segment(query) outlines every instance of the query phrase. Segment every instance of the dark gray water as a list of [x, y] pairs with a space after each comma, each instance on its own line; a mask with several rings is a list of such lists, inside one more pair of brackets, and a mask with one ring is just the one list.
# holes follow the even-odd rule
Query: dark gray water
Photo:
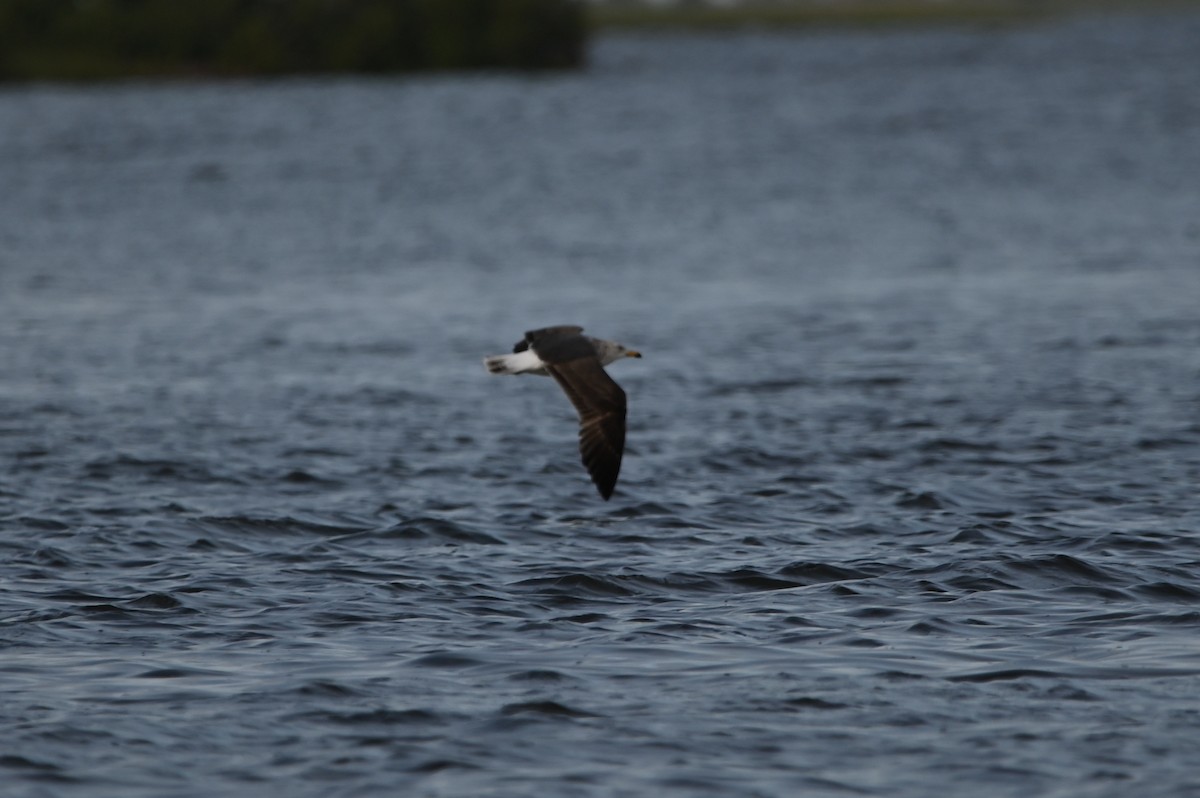
[[[586, 75], [5, 89], [0, 98], [0, 790], [7, 796], [1200, 796], [1200, 17], [1177, 15], [1077, 20], [1025, 30], [605, 38]], [[602, 503], [578, 463], [572, 409], [550, 380], [490, 377], [479, 362], [535, 326], [570, 321], [646, 353], [612, 368], [630, 395], [629, 449], [616, 497]]]

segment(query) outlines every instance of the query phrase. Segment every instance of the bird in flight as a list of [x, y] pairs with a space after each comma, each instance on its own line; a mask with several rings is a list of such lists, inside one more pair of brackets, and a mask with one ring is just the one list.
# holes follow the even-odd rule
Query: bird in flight
[[619, 475], [625, 440], [626, 394], [602, 367], [627, 357], [642, 358], [641, 353], [616, 342], [584, 336], [582, 326], [551, 326], [526, 332], [524, 338], [515, 344], [512, 354], [489, 356], [484, 359], [485, 366], [492, 374], [532, 374], [552, 376], [560, 385], [578, 412], [580, 419], [580, 449], [582, 461], [602, 497], [607, 500], [611, 497]]

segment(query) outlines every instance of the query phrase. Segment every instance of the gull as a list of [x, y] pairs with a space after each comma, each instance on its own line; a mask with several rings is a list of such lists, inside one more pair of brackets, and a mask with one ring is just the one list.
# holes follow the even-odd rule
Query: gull
[[607, 500], [611, 497], [619, 475], [625, 440], [626, 394], [602, 367], [627, 357], [642, 358], [641, 353], [616, 342], [584, 336], [581, 326], [562, 325], [526, 332], [523, 339], [515, 344], [512, 354], [489, 356], [484, 359], [485, 366], [492, 374], [533, 374], [554, 377], [578, 412], [580, 419], [579, 435], [581, 459], [602, 497]]

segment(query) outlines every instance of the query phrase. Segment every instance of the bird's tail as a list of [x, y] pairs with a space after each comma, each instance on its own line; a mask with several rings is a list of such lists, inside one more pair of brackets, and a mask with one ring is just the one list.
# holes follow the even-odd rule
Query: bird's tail
[[543, 363], [532, 350], [525, 350], [512, 354], [490, 356], [483, 359], [488, 371], [494, 374], [522, 374], [526, 373], [539, 374], [546, 374]]
[[484, 363], [488, 371], [493, 374], [514, 374], [518, 373], [518, 364], [511, 362], [516, 359], [510, 355], [497, 355], [484, 358]]

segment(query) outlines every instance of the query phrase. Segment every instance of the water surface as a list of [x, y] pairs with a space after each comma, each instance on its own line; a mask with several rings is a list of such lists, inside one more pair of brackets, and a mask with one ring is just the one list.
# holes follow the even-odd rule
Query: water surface
[[[5, 796], [251, 796], [706, 796], [1198, 796], [1200, 750], [1200, 270], [1200, 17], [1179, 14], [1085, 19], [1012, 30], [601, 38], [583, 75], [5, 88], [0, 103], [0, 756]], [[612, 368], [630, 396], [628, 452], [616, 496], [601, 502], [578, 462], [572, 408], [550, 380], [490, 377], [479, 362], [536, 326], [576, 322], [646, 353]]]

